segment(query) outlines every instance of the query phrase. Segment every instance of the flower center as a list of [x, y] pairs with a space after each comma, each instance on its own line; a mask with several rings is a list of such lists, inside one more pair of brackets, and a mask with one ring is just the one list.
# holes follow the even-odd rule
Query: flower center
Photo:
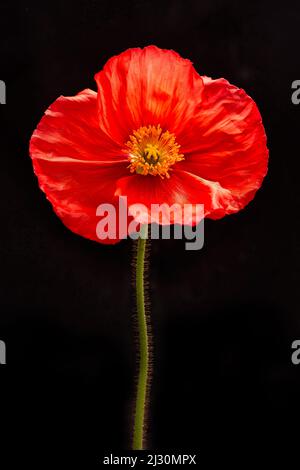
[[133, 132], [125, 146], [124, 152], [127, 153], [130, 163], [129, 168], [131, 173], [137, 172], [135, 173], [142, 175], [147, 175], [149, 174], [154, 176], [158, 175], [162, 178], [166, 177], [170, 177], [169, 171], [173, 170], [170, 167], [177, 162], [184, 160], [184, 155], [179, 153], [180, 145], [176, 143], [175, 135], [167, 131], [163, 132], [160, 126], [152, 126], [150, 125], [146, 127], [141, 127]]

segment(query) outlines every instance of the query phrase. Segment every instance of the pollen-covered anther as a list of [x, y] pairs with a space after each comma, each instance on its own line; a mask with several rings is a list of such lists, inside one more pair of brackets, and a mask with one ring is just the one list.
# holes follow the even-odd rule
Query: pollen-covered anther
[[124, 151], [128, 156], [130, 163], [129, 168], [131, 173], [136, 173], [142, 175], [147, 175], [149, 174], [154, 176], [158, 175], [162, 178], [170, 176], [169, 172], [173, 169], [171, 167], [177, 162], [184, 160], [184, 155], [179, 152], [180, 145], [176, 143], [175, 135], [166, 130], [164, 133], [160, 125], [154, 126], [150, 125], [146, 127], [141, 127], [130, 136], [130, 140], [126, 143]]

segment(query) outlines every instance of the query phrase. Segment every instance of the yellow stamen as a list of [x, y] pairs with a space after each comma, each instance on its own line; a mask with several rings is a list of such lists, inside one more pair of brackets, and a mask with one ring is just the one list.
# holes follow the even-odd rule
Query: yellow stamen
[[150, 125], [146, 127], [141, 127], [133, 132], [125, 146], [124, 152], [127, 153], [130, 163], [129, 168], [131, 173], [137, 172], [135, 173], [142, 175], [147, 175], [149, 174], [154, 176], [158, 175], [162, 178], [166, 177], [170, 177], [169, 171], [171, 171], [171, 167], [177, 162], [184, 160], [184, 155], [179, 153], [180, 145], [176, 143], [175, 135], [167, 131], [163, 132], [160, 126], [152, 126]]

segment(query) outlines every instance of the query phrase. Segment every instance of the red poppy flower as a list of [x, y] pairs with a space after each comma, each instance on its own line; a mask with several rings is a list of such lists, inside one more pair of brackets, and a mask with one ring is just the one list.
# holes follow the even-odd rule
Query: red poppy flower
[[[205, 217], [216, 219], [239, 211], [253, 198], [267, 171], [268, 151], [266, 145], [266, 138], [260, 114], [254, 101], [242, 90], [221, 79], [214, 80], [198, 74], [190, 61], [182, 58], [175, 52], [151, 46], [142, 49], [130, 49], [119, 55], [111, 58], [100, 72], [95, 76], [99, 92], [87, 89], [72, 97], [59, 97], [48, 109], [33, 134], [30, 144], [30, 153], [40, 186], [52, 204], [55, 211], [69, 229], [85, 237], [99, 241], [95, 231], [98, 221], [96, 210], [101, 203], [112, 203], [118, 209], [118, 196], [127, 196], [129, 205], [142, 202], [150, 213], [151, 204], [204, 204]], [[151, 211], [151, 221], [161, 222], [159, 215]], [[178, 222], [173, 218], [170, 223]], [[117, 240], [106, 240], [112, 243]]]

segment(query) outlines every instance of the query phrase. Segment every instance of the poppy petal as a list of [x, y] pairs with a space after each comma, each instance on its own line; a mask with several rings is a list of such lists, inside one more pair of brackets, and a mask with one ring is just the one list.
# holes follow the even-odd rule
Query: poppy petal
[[[200, 204], [204, 205], [204, 217], [209, 213], [211, 217], [218, 218], [223, 217], [227, 211], [236, 211], [235, 203], [230, 192], [221, 187], [219, 183], [208, 181], [185, 171], [174, 171], [169, 179], [163, 179], [157, 177], [136, 175], [121, 178], [117, 183], [116, 196], [127, 196], [128, 207], [140, 204], [146, 206], [140, 208], [138, 217], [135, 218], [142, 223], [149, 223], [172, 224], [174, 223], [183, 224], [182, 212], [185, 204], [195, 205]], [[178, 209], [171, 213], [165, 212], [161, 213], [161, 208], [150, 205], [161, 205], [165, 204], [170, 207], [174, 204], [178, 205]], [[192, 219], [188, 224], [193, 225], [199, 221], [194, 210]]]
[[[98, 126], [96, 93], [90, 90], [86, 90], [74, 97], [60, 97], [46, 112], [33, 135], [30, 144], [30, 151], [35, 173], [38, 178], [39, 184], [59, 217], [70, 230], [87, 238], [99, 241], [96, 232], [96, 227], [99, 220], [96, 216], [97, 207], [102, 203], [116, 203], [114, 196], [117, 178], [128, 174], [127, 161], [119, 152], [119, 148], [102, 133]], [[109, 242], [117, 242], [117, 239]]]
[[236, 211], [241, 209], [254, 197], [255, 193], [260, 186], [267, 171], [268, 157], [268, 151], [266, 143], [266, 137], [260, 114], [254, 101], [242, 90], [232, 85], [223, 79], [213, 80], [207, 77], [202, 77], [204, 81], [204, 89], [201, 110], [177, 137], [181, 145], [181, 149], [186, 159], [178, 164], [178, 168], [192, 173], [204, 179], [217, 182], [224, 188], [229, 190], [236, 202]]
[[152, 125], [158, 125], [171, 132], [175, 132], [181, 125], [183, 120], [191, 119], [201, 104], [201, 95], [203, 87], [202, 79], [197, 73], [189, 60], [181, 58], [175, 51], [163, 50], [153, 46], [149, 46], [143, 49], [137, 48], [129, 49], [117, 56], [111, 58], [100, 72], [95, 77], [98, 87], [99, 120], [100, 128], [121, 145], [128, 140], [133, 131], [143, 126]]
[[61, 158], [65, 157], [77, 160], [94, 161], [105, 163], [125, 162], [127, 160], [122, 150], [118, 145], [99, 129], [97, 110], [97, 93], [88, 89], [77, 94], [76, 96], [68, 97], [61, 96], [48, 108], [32, 136], [30, 144], [30, 148], [34, 153], [35, 158], [51, 159], [55, 157]]

